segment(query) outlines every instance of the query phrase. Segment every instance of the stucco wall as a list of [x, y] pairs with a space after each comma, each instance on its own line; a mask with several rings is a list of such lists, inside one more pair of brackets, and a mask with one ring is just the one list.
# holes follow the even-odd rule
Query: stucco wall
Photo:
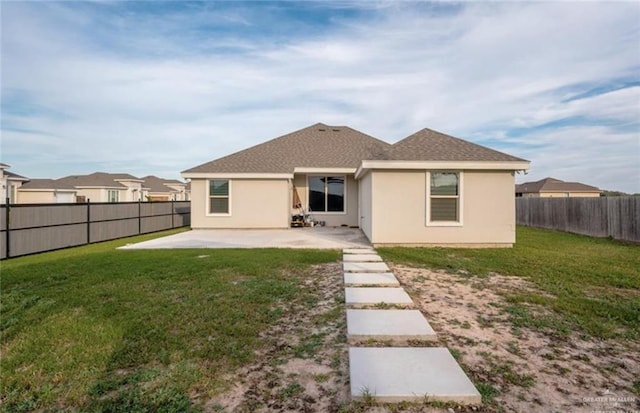
[[[353, 175], [346, 175], [346, 213], [323, 213], [315, 211], [311, 211], [312, 218], [317, 221], [325, 221], [327, 226], [340, 226], [344, 225], [351, 226], [359, 226], [358, 209], [358, 182], [354, 179]], [[305, 210], [308, 208], [308, 183], [306, 174], [296, 174], [293, 181]], [[292, 208], [290, 213], [295, 214], [299, 213], [298, 209]], [[345, 174], [326, 174], [329, 175], [342, 176]]]
[[426, 171], [372, 171], [372, 234], [371, 241], [375, 244], [403, 244], [493, 246], [509, 246], [515, 242], [515, 213], [514, 178], [512, 172], [463, 171], [462, 202], [463, 222], [461, 226], [426, 226]]
[[53, 191], [44, 191], [34, 192], [18, 191], [18, 203], [24, 204], [37, 203], [54, 203], [58, 202], [54, 195]]
[[288, 228], [290, 221], [291, 194], [289, 180], [232, 179], [230, 193], [230, 215], [208, 215], [208, 202], [207, 191], [208, 179], [192, 179], [191, 184], [191, 226], [196, 229], [201, 228]]
[[368, 173], [359, 180], [359, 194], [360, 216], [360, 227], [366, 236], [371, 240], [373, 236], [372, 231], [372, 216], [373, 208], [371, 195], [372, 193], [372, 174]]

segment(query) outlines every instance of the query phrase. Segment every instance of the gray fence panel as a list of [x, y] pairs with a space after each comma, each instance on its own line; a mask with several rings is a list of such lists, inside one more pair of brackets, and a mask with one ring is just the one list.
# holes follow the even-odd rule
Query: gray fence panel
[[10, 238], [10, 252], [11, 256], [17, 256], [30, 254], [44, 251], [64, 248], [86, 244], [86, 224], [76, 224], [57, 227], [34, 228], [12, 231]]
[[87, 221], [87, 209], [86, 205], [76, 204], [70, 204], [48, 205], [15, 205], [11, 206], [10, 217], [10, 229], [15, 230], [23, 228], [29, 228], [47, 226], [82, 223]]
[[125, 219], [116, 221], [96, 222], [92, 222], [90, 225], [90, 243], [98, 242], [131, 236], [138, 234], [138, 220], [137, 216], [135, 218]]
[[108, 204], [91, 204], [91, 221], [115, 220], [119, 219], [138, 218], [138, 203], [110, 203]]
[[2, 207], [0, 210], [0, 231], [4, 231], [6, 228], [6, 217], [7, 211], [6, 206], [2, 206]]
[[171, 203], [160, 203], [153, 202], [149, 203], [141, 204], [141, 216], [170, 215], [172, 212], [172, 208]]
[[517, 224], [542, 228], [559, 230], [569, 232], [598, 237], [611, 237], [615, 239], [634, 242], [640, 242], [640, 197], [602, 197], [598, 198], [516, 198], [516, 216]]
[[165, 229], [172, 228], [172, 223], [170, 214], [165, 216], [160, 216], [154, 217], [142, 218], [141, 223], [141, 233], [148, 233], [158, 231]]

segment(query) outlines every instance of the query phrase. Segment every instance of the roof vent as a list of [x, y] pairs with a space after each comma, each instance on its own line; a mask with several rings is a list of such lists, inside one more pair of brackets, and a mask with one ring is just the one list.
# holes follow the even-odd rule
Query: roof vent
[[327, 130], [323, 128], [319, 128], [321, 129], [317, 129], [322, 132], [326, 131]]
[[331, 130], [334, 132], [338, 132], [341, 130], [339, 129], [335, 128]]

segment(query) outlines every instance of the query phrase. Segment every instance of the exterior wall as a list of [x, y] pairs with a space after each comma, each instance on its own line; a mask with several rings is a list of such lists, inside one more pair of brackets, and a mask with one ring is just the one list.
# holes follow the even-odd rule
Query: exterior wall
[[462, 225], [454, 226], [426, 226], [427, 184], [426, 171], [372, 171], [372, 216], [371, 241], [375, 244], [434, 245], [465, 246], [511, 246], [515, 241], [515, 216], [514, 177], [511, 171], [463, 171], [462, 182]]
[[101, 202], [108, 202], [107, 195], [107, 190], [100, 188], [83, 188], [81, 189], [77, 189], [77, 196], [83, 196], [87, 199], [94, 203]]
[[40, 191], [18, 191], [18, 203], [24, 204], [39, 203], [76, 203], [75, 193], [69, 192], [56, 192], [52, 190], [44, 190]]
[[369, 240], [373, 239], [372, 216], [373, 211], [372, 194], [373, 174], [368, 173], [359, 180], [359, 195], [360, 217], [360, 227]]
[[192, 179], [191, 184], [191, 225], [193, 229], [210, 228], [288, 228], [290, 224], [291, 194], [289, 181], [285, 179], [231, 179], [230, 198], [230, 215], [208, 215], [208, 179]]
[[600, 192], [568, 192], [568, 194], [565, 192], [540, 192], [538, 193], [523, 193], [521, 197], [528, 198], [555, 198], [578, 197], [601, 197]]
[[142, 190], [142, 183], [138, 182], [124, 181], [120, 181], [118, 182], [127, 187], [127, 189], [119, 191], [119, 202], [136, 202], [140, 200], [145, 201], [146, 199], [145, 194]]
[[567, 192], [569, 193], [561, 192], [540, 192], [538, 197], [555, 197], [553, 198], [560, 197], [600, 197], [600, 192]]
[[[358, 181], [355, 180], [353, 175], [346, 175], [346, 213], [323, 213], [311, 211], [312, 218], [317, 221], [324, 221], [328, 227], [336, 227], [344, 225], [351, 226], [359, 226], [358, 209]], [[295, 174], [293, 184], [296, 188], [305, 211], [308, 211], [308, 183], [306, 174]], [[291, 214], [297, 214], [301, 212], [295, 208], [291, 208]], [[340, 176], [345, 174], [336, 173], [334, 174], [329, 173], [326, 175], [331, 175]]]

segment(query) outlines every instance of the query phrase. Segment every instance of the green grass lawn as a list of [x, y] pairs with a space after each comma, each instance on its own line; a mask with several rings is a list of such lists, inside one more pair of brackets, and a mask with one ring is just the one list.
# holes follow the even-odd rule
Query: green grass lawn
[[[513, 249], [382, 248], [378, 251], [385, 260], [397, 263], [445, 270], [465, 276], [486, 276], [493, 273], [523, 277], [537, 286], [537, 291], [514, 291], [505, 294], [511, 305], [507, 309], [515, 326], [538, 328], [551, 334], [565, 335], [575, 332], [598, 338], [640, 338], [640, 247], [605, 239], [600, 239], [547, 230], [519, 227], [517, 231], [517, 242]], [[534, 307], [550, 311], [532, 312]]]
[[259, 334], [281, 318], [284, 303], [300, 298], [302, 279], [310, 265], [335, 261], [340, 258], [339, 251], [305, 250], [176, 250], [116, 251], [116, 246], [157, 236], [151, 235], [9, 260], [1, 264], [0, 328], [1, 334], [1, 410], [9, 412], [41, 410], [52, 411], [67, 409], [85, 411], [188, 411], [199, 407], [191, 405], [194, 398], [211, 396], [225, 387], [224, 375], [252, 361], [261, 345]]

